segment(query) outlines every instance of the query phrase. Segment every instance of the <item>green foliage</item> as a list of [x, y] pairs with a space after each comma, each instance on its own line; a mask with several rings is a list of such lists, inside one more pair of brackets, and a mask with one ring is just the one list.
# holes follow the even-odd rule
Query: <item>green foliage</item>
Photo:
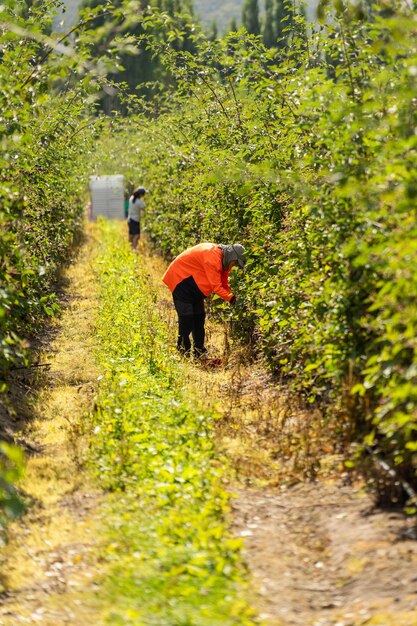
[[287, 36], [291, 31], [291, 26], [294, 15], [294, 5], [288, 0], [275, 0], [273, 16], [273, 23], [274, 39], [279, 48], [285, 47]]
[[0, 444], [0, 530], [5, 526], [8, 520], [13, 519], [21, 515], [24, 509], [23, 501], [13, 486], [21, 476], [23, 472], [23, 456], [21, 450], [2, 441]]
[[80, 60], [53, 50], [54, 40], [43, 35], [44, 26], [50, 23], [51, 16], [35, 6], [28, 10], [28, 17], [24, 20], [19, 17], [19, 2], [12, 11], [2, 13], [3, 26], [0, 35], [1, 62], [0, 66], [1, 100], [0, 132], [2, 137], [0, 149], [0, 222], [1, 226], [0, 249], [0, 371], [23, 358], [24, 339], [36, 330], [40, 320], [55, 313], [58, 308], [54, 291], [54, 284], [59, 266], [65, 258], [81, 222], [84, 200], [85, 173], [81, 173], [85, 156], [91, 148], [92, 129], [87, 120], [86, 91], [87, 83], [82, 79], [72, 85], [71, 73]]
[[180, 360], [171, 352], [167, 338], [169, 332], [155, 305], [156, 296], [139, 258], [134, 255], [115, 224], [101, 222], [100, 252], [96, 261], [97, 276], [100, 287], [100, 311], [97, 326], [99, 340], [97, 355], [102, 374], [94, 421], [94, 434], [91, 446], [92, 463], [102, 486], [116, 493], [106, 516], [110, 545], [104, 556], [111, 571], [104, 590], [115, 608], [107, 617], [111, 624], [133, 624], [254, 625], [251, 612], [240, 596], [245, 582], [240, 552], [241, 542], [230, 535], [226, 523], [229, 496], [222, 487], [228, 470], [223, 459], [217, 457], [212, 438], [211, 425], [213, 417], [203, 412], [193, 398], [188, 398], [184, 392], [185, 376]]
[[[396, 469], [398, 475], [415, 484], [416, 397], [415, 224], [417, 121], [414, 85], [417, 65], [415, 16], [400, 12], [388, 18], [376, 15], [373, 22], [355, 21], [343, 10], [333, 24], [308, 31], [297, 16], [285, 52], [265, 49], [257, 39], [240, 30], [221, 42], [199, 41], [198, 54], [190, 55], [160, 48], [161, 60], [175, 77], [179, 90], [158, 103], [158, 113], [151, 122], [139, 115], [122, 127], [101, 161], [102, 171], [120, 171], [150, 188], [145, 225], [156, 246], [169, 259], [196, 241], [241, 241], [248, 249], [249, 259], [245, 275], [235, 275], [236, 287], [244, 303], [236, 312], [240, 322], [234, 326], [263, 349], [272, 364], [311, 401], [325, 401], [351, 419], [351, 438], [362, 443], [372, 437], [373, 444]], [[132, 151], [116, 149], [123, 142], [128, 145], [132, 122], [141, 134]]]

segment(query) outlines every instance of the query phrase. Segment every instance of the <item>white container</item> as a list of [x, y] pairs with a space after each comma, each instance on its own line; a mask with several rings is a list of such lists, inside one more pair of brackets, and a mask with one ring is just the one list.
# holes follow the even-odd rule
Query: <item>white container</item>
[[125, 219], [124, 202], [124, 175], [109, 175], [107, 176], [91, 176], [89, 185], [90, 189], [91, 202], [90, 219], [95, 220], [99, 215], [104, 216], [110, 219]]

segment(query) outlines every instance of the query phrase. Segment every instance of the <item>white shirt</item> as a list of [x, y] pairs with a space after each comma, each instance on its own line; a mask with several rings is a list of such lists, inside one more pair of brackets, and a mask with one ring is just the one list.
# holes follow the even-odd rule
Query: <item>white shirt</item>
[[128, 219], [131, 219], [137, 222], [140, 222], [140, 214], [141, 210], [145, 208], [145, 204], [142, 198], [133, 199], [132, 195], [129, 200], [128, 215]]

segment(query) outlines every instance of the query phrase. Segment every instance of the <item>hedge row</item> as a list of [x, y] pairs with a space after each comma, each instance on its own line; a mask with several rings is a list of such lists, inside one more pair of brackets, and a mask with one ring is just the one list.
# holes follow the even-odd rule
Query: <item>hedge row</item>
[[[6, 382], [9, 369], [28, 365], [28, 345], [47, 318], [60, 310], [56, 293], [59, 270], [69, 258], [75, 237], [81, 230], [88, 172], [85, 165], [91, 157], [93, 141], [89, 95], [96, 92], [91, 77], [79, 76], [83, 69], [83, 53], [59, 43], [57, 36], [49, 36], [52, 18], [51, 3], [29, 3], [23, 0], [9, 0], [1, 5], [0, 32], [0, 317], [0, 411], [2, 423], [15, 408], [11, 406]], [[2, 444], [0, 450], [0, 526], [5, 525], [6, 519], [20, 513], [22, 506], [13, 485], [23, 469], [22, 453], [12, 446]]]
[[235, 286], [244, 304], [238, 311], [241, 333], [265, 352], [273, 367], [281, 371], [312, 402], [323, 399], [348, 420], [351, 439], [388, 461], [400, 477], [415, 484], [417, 384], [416, 332], [417, 320], [416, 224], [415, 205], [417, 190], [417, 114], [415, 87], [417, 62], [415, 14], [400, 13], [374, 17], [373, 22], [356, 22], [345, 12], [336, 17], [332, 25], [309, 31], [301, 20], [284, 53], [264, 49], [257, 39], [239, 31], [222, 42], [200, 41], [197, 56], [159, 49], [157, 42], [151, 43], [177, 80], [177, 92], [154, 104], [158, 111], [153, 120], [139, 114], [102, 143], [99, 171], [118, 171], [150, 189], [145, 221], [150, 238], [167, 259], [199, 241], [242, 242], [248, 250], [248, 267]]
[[57, 38], [50, 39], [48, 33], [52, 18], [49, 7], [29, 7], [25, 1], [4, 5], [0, 33], [0, 134], [2, 138], [0, 151], [0, 372], [23, 359], [25, 339], [37, 329], [40, 320], [54, 313], [58, 307], [54, 290], [58, 269], [66, 259], [76, 233], [80, 228], [85, 200], [86, 158], [92, 147], [92, 128], [88, 124], [88, 82], [76, 77], [75, 68], [82, 58], [67, 56], [76, 53], [67, 47], [68, 55], [53, 49]]

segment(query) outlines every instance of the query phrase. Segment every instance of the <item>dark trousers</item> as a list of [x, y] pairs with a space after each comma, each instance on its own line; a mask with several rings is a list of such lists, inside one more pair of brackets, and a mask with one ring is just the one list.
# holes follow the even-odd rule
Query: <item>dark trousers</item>
[[191, 346], [190, 335], [192, 336], [194, 347], [193, 351], [195, 356], [200, 356], [206, 352], [204, 345], [205, 335], [205, 312], [203, 299], [191, 302], [187, 302], [174, 298], [174, 305], [178, 315], [178, 334], [177, 347], [180, 352], [189, 355], [191, 352]]

